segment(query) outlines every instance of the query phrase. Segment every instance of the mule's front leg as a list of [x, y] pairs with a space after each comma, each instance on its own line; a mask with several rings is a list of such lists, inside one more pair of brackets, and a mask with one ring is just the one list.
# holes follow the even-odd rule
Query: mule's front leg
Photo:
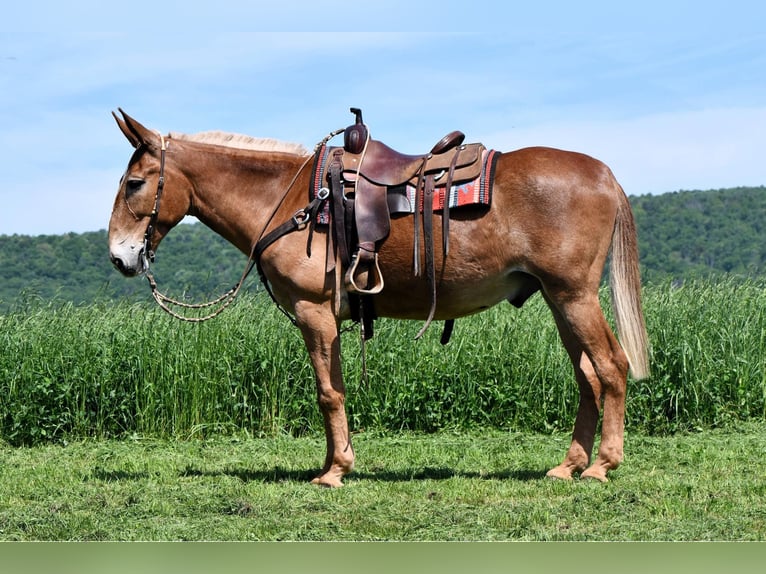
[[338, 323], [333, 313], [324, 307], [306, 304], [296, 308], [299, 325], [315, 372], [317, 389], [318, 402], [324, 421], [327, 449], [325, 461], [322, 471], [312, 482], [316, 484], [331, 487], [342, 487], [342, 477], [353, 470], [354, 454], [349, 431], [345, 409], [345, 388], [342, 378], [340, 351], [340, 339]]

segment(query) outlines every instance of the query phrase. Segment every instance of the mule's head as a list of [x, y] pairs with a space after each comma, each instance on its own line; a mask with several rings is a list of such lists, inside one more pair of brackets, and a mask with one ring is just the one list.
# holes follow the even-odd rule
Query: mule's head
[[119, 271], [128, 276], [138, 275], [146, 271], [145, 236], [155, 207], [161, 168], [162, 148], [165, 144], [164, 187], [147, 251], [153, 252], [167, 232], [181, 220], [189, 210], [192, 190], [191, 183], [172, 163], [173, 150], [168, 138], [161, 137], [159, 133], [146, 128], [119, 109], [121, 115], [113, 114], [120, 129], [135, 150], [120, 181], [109, 224], [108, 238], [111, 261]]

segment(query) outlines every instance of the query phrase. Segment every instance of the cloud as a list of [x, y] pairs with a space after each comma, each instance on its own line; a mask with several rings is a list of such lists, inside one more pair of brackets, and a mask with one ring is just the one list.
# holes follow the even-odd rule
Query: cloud
[[577, 121], [542, 124], [521, 129], [491, 133], [486, 136], [494, 145], [512, 149], [534, 145], [543, 145], [583, 152], [602, 160], [610, 166], [629, 194], [659, 193], [684, 189], [710, 189], [742, 185], [755, 186], [766, 184], [766, 171], [763, 160], [761, 131], [753, 126], [766, 126], [766, 107], [754, 108], [722, 108], [647, 115], [612, 121]]

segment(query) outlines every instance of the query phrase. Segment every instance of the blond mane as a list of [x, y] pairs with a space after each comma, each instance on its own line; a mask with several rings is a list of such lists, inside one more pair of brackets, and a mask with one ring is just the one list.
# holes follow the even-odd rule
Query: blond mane
[[261, 151], [272, 151], [288, 153], [298, 155], [308, 155], [309, 152], [302, 144], [282, 141], [269, 138], [257, 138], [249, 136], [218, 131], [207, 131], [194, 134], [170, 133], [171, 139], [184, 140], [194, 142], [203, 143], [241, 149]]

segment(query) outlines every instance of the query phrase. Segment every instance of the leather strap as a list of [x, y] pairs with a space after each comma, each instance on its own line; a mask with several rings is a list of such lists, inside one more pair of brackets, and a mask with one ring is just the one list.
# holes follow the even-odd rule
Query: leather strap
[[[426, 279], [429, 284], [431, 299], [431, 304], [428, 317], [420, 332], [416, 335], [416, 339], [420, 338], [425, 332], [432, 321], [435, 313], [436, 299], [436, 285], [433, 238], [433, 198], [435, 183], [433, 175], [427, 175], [424, 182], [423, 199], [423, 229], [425, 253]], [[416, 222], [418, 218], [416, 213]]]
[[440, 341], [441, 345], [446, 345], [449, 341], [451, 337], [453, 331], [455, 319], [450, 319], [446, 320], [444, 326]]
[[284, 315], [295, 325], [296, 321], [279, 303], [276, 299], [261, 264], [261, 258], [264, 252], [273, 244], [284, 236], [298, 230], [313, 226], [317, 214], [327, 200], [327, 196], [315, 197], [305, 208], [297, 212], [288, 220], [260, 238], [252, 248], [250, 257], [252, 264], [243, 276], [243, 280], [254, 264], [262, 284], [270, 297]]
[[427, 160], [424, 157], [419, 172], [418, 181], [415, 190], [414, 241], [413, 266], [413, 273], [415, 277], [421, 276], [420, 261], [420, 206], [424, 204], [423, 191], [425, 172], [425, 168]]
[[450, 166], [446, 183], [445, 198], [442, 213], [442, 234], [443, 254], [445, 261], [447, 257], [449, 249], [449, 219], [450, 215], [449, 211], [450, 195], [455, 169], [461, 149], [459, 147], [454, 155]]
[[[329, 166], [330, 173], [331, 193], [330, 199], [332, 214], [332, 231], [331, 235], [337, 250], [337, 256], [340, 260], [343, 268], [347, 268], [350, 261], [349, 252], [346, 238], [345, 227], [344, 190], [341, 176], [343, 169], [342, 161], [343, 149], [333, 151], [333, 158]], [[334, 260], [334, 253], [330, 259]]]

